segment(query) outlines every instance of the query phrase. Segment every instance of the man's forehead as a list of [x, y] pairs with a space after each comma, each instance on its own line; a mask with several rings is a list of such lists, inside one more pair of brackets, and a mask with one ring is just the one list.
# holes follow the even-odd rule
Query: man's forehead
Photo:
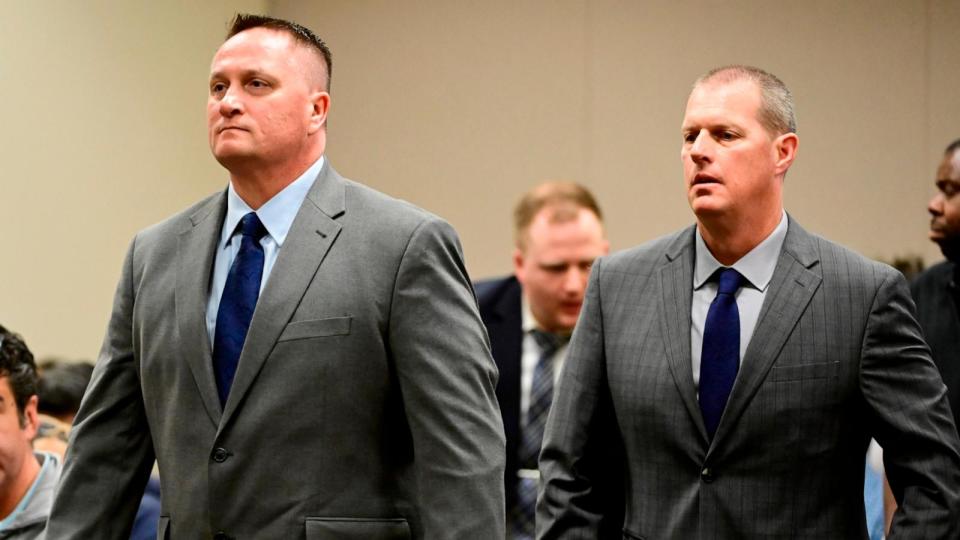
[[938, 180], [949, 180], [955, 182], [960, 182], [960, 148], [950, 155], [946, 155], [938, 168], [937, 177]]
[[291, 54], [294, 44], [294, 38], [289, 33], [264, 27], [257, 27], [242, 31], [226, 40], [218, 49], [214, 56], [212, 64], [216, 64], [226, 57], [240, 54], [261, 55], [272, 53], [287, 55]]
[[710, 80], [700, 83], [692, 90], [687, 102], [684, 123], [692, 114], [701, 115], [726, 115], [732, 112], [752, 112], [757, 110], [760, 104], [760, 92], [756, 84], [746, 79], [737, 79], [730, 81], [714, 81]]

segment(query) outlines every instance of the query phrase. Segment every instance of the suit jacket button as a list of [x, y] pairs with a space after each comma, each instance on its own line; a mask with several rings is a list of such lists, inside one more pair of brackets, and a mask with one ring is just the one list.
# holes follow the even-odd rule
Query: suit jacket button
[[706, 467], [701, 470], [701, 479], [706, 483], [712, 483], [715, 478], [714, 474], [711, 468]]
[[[212, 458], [215, 462], [220, 463], [226, 461], [230, 454], [226, 449], [219, 447], [213, 451]], [[216, 537], [215, 536], [216, 540], [222, 540]], [[223, 536], [224, 540], [228, 537], [224, 537]]]

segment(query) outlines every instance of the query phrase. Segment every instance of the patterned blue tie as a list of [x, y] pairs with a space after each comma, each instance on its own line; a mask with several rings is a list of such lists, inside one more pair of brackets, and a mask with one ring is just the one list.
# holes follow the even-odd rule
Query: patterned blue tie
[[721, 268], [712, 276], [719, 281], [718, 292], [709, 309], [704, 327], [701, 358], [699, 392], [699, 402], [708, 435], [712, 440], [727, 402], [739, 368], [740, 334], [739, 313], [735, 296], [737, 291], [745, 282], [744, 278], [733, 268]]
[[529, 473], [538, 469], [538, 460], [544, 433], [545, 424], [552, 401], [554, 382], [554, 358], [558, 349], [569, 340], [569, 336], [558, 335], [533, 329], [532, 334], [540, 349], [540, 357], [534, 371], [530, 394], [530, 400], [525, 423], [522, 427], [520, 445], [518, 451], [518, 467], [527, 473], [517, 478], [517, 496], [516, 505], [512, 513], [514, 539], [532, 539], [535, 531], [535, 514], [538, 483], [536, 476]]
[[259, 240], [268, 233], [254, 211], [244, 215], [239, 224], [241, 236], [240, 247], [228, 274], [219, 305], [214, 336], [213, 363], [219, 397], [221, 405], [225, 404], [235, 375], [239, 359], [258, 298], [264, 264], [264, 253]]

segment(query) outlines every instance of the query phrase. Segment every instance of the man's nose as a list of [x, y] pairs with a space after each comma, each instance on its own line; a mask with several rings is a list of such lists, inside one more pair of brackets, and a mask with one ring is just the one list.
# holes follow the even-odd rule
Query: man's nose
[[712, 149], [711, 139], [705, 132], [701, 131], [690, 145], [689, 154], [692, 160], [698, 163], [706, 161], [710, 161]]
[[935, 217], [943, 214], [943, 195], [938, 192], [931, 198], [928, 204], [928, 212]]
[[220, 114], [229, 117], [242, 112], [243, 108], [242, 101], [235, 91], [228, 89], [220, 101]]
[[564, 290], [567, 292], [579, 294], [585, 290], [588, 277], [588, 272], [575, 265], [571, 265], [564, 276]]

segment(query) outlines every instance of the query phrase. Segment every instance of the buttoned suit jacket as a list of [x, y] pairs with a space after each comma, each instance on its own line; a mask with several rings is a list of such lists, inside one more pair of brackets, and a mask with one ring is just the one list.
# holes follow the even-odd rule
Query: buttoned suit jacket
[[957, 270], [954, 262], [944, 261], [926, 270], [916, 277], [911, 285], [911, 292], [916, 303], [918, 321], [923, 331], [925, 338], [931, 349], [932, 357], [939, 370], [947, 387], [949, 400], [954, 417], [955, 423], [960, 423], [960, 310], [957, 305], [960, 301], [960, 291], [954, 282]]
[[[941, 381], [917, 325], [905, 279], [891, 268], [866, 259], [805, 231], [791, 217], [782, 250], [728, 402], [712, 442], [706, 434], [692, 378], [690, 329], [694, 256], [694, 227], [596, 262], [548, 422], [540, 465], [544, 483], [538, 506], [538, 538], [595, 538], [597, 523], [609, 509], [597, 504], [597, 478], [607, 475], [620, 478], [625, 500], [623, 538], [866, 538], [862, 490], [865, 452], [871, 435], [884, 447], [886, 473], [901, 506], [894, 518], [892, 538], [958, 538], [960, 447]], [[602, 436], [619, 438], [625, 451], [622, 462], [597, 466], [595, 441]]]
[[299, 210], [259, 299], [225, 407], [219, 405], [204, 317], [212, 265], [226, 209], [225, 192], [218, 193], [184, 212], [137, 235], [127, 253], [104, 346], [72, 432], [66, 468], [48, 529], [48, 538], [126, 539], [154, 457], [158, 460], [163, 496], [159, 538], [208, 538], [222, 530], [222, 537], [305, 539], [496, 538], [503, 537], [503, 434], [494, 393], [496, 371], [454, 230], [439, 218], [339, 176], [326, 163]]

